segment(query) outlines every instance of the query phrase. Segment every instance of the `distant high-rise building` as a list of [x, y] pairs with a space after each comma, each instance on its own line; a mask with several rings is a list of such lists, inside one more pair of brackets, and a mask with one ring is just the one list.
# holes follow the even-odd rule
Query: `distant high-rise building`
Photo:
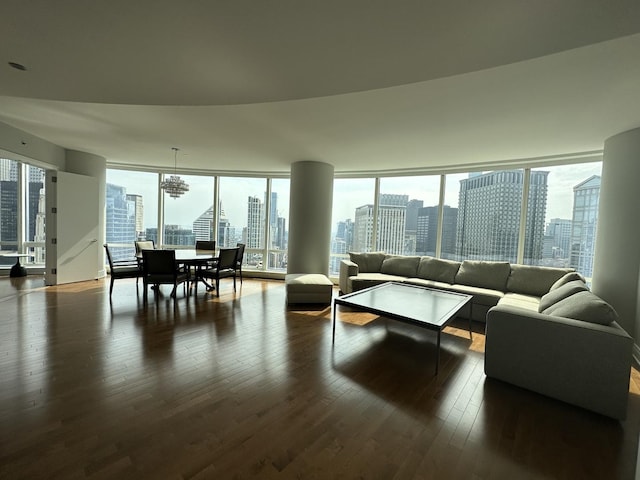
[[[196, 241], [198, 240], [209, 241], [214, 238], [214, 223], [213, 206], [211, 206], [194, 221], [192, 226]], [[219, 241], [217, 245], [220, 245]]]
[[164, 225], [164, 244], [168, 245], [183, 246], [189, 246], [193, 247], [195, 244], [195, 235], [191, 229], [187, 229], [179, 225]]
[[106, 183], [106, 194], [105, 237], [107, 243], [118, 243], [131, 245], [131, 248], [115, 247], [110, 249], [114, 260], [118, 260], [126, 258], [130, 258], [133, 247], [133, 243], [137, 240], [136, 233], [136, 226], [135, 203], [127, 198], [126, 188], [117, 185]]
[[570, 219], [552, 218], [546, 226], [545, 237], [549, 239], [548, 252], [546, 252], [544, 256], [546, 258], [561, 259], [568, 259], [570, 254], [570, 250], [571, 228], [572, 222]]
[[418, 213], [425, 203], [422, 200], [412, 199], [407, 202], [406, 209], [405, 234], [405, 240], [404, 238], [405, 246], [404, 253], [408, 255], [414, 255], [417, 250], [417, 233]]
[[[377, 220], [376, 243], [374, 250], [382, 251], [389, 254], [405, 254], [405, 236], [406, 214], [408, 195], [398, 194], [380, 194], [379, 200]], [[353, 251], [371, 251], [374, 228], [373, 222], [374, 214], [374, 205], [368, 204], [357, 208], [355, 213], [353, 247]]]
[[[508, 170], [475, 175], [461, 181], [459, 197], [455, 257], [462, 259], [498, 260], [516, 262], [517, 257], [524, 178], [524, 172], [520, 170]], [[526, 263], [538, 263], [542, 256], [547, 189], [547, 171], [532, 171], [528, 201], [527, 216], [525, 226], [525, 239], [524, 257]]]
[[376, 238], [376, 250], [382, 251], [389, 254], [405, 254], [405, 239], [406, 217], [408, 200], [408, 195], [396, 194], [380, 194], [378, 212], [378, 226]]
[[601, 177], [594, 175], [574, 187], [574, 198], [570, 246], [570, 266], [589, 279], [593, 273], [593, 261], [595, 250], [596, 231], [597, 225]]
[[144, 240], [144, 217], [143, 196], [136, 194], [128, 194], [126, 196], [130, 211], [130, 215], [133, 215], [134, 218], [135, 232], [136, 239], [140, 240]]
[[[436, 252], [438, 221], [438, 206], [419, 208], [417, 220], [416, 254], [434, 256]], [[458, 209], [445, 205], [443, 208], [443, 222], [441, 246], [441, 253], [443, 258], [447, 258], [455, 252], [456, 233]]]
[[[1, 246], [0, 250], [13, 251], [17, 251], [18, 215], [18, 181], [0, 180], [0, 241], [5, 242], [14, 242]], [[6, 260], [7, 264], [13, 259], [6, 258], [1, 260]]]
[[264, 213], [264, 203], [259, 197], [249, 196], [247, 202], [247, 225], [244, 236], [246, 248], [253, 249], [263, 248], [265, 211]]

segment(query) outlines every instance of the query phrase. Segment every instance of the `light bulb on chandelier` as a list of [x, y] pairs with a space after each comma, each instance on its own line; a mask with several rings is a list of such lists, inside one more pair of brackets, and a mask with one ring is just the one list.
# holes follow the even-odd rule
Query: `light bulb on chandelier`
[[171, 197], [175, 199], [176, 198], [189, 191], [189, 187], [184, 180], [179, 177], [176, 172], [177, 170], [177, 153], [179, 149], [176, 147], [171, 147], [174, 152], [174, 174], [169, 176], [169, 178], [162, 181], [160, 185], [163, 190]]

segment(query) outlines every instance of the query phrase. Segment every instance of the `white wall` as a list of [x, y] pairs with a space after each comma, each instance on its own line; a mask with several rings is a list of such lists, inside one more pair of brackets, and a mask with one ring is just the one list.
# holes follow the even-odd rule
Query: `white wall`
[[64, 169], [65, 165], [65, 149], [8, 125], [0, 122], [0, 154], [4, 154], [15, 160], [26, 161], [39, 167], [43, 168]]

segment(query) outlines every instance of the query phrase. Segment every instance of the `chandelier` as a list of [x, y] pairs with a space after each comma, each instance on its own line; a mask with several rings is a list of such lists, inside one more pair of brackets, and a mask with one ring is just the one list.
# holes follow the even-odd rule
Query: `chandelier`
[[168, 179], [163, 180], [160, 185], [163, 190], [171, 197], [175, 199], [176, 198], [189, 191], [189, 187], [184, 180], [179, 177], [176, 173], [177, 163], [177, 153], [179, 149], [175, 147], [171, 147], [174, 152], [174, 174], [169, 176]]

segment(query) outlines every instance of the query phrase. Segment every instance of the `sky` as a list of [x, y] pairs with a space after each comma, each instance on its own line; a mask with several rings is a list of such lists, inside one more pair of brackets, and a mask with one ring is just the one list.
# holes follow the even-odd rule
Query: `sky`
[[[601, 173], [601, 162], [583, 164], [537, 168], [533, 170], [549, 171], [546, 221], [552, 218], [571, 218], [573, 203], [573, 187], [590, 177]], [[212, 177], [180, 175], [189, 185], [191, 191], [177, 199], [165, 198], [166, 223], [189, 226], [213, 204], [213, 184]], [[220, 181], [221, 200], [224, 211], [232, 226], [243, 227], [247, 220], [247, 199], [249, 195], [264, 199], [267, 181], [263, 178], [223, 177]], [[373, 178], [358, 179], [336, 179], [334, 183], [333, 228], [338, 221], [353, 219], [356, 207], [373, 202], [375, 182]], [[108, 169], [106, 182], [127, 187], [127, 193], [139, 194], [150, 201], [144, 201], [144, 227], [157, 227], [157, 175], [152, 173], [112, 170]], [[423, 176], [380, 178], [380, 192], [384, 194], [407, 194], [410, 199], [424, 200], [424, 206], [438, 205], [440, 176]], [[278, 193], [277, 205], [278, 215], [289, 219], [289, 179], [273, 179], [272, 190]], [[446, 175], [445, 204], [456, 208], [458, 201], [459, 181], [469, 174]]]

